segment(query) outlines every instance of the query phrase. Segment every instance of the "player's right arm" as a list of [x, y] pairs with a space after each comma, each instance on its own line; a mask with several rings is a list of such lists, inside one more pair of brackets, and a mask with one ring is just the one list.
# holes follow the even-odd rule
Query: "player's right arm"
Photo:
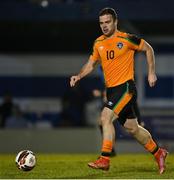
[[71, 87], [75, 86], [78, 81], [79, 81], [84, 77], [92, 72], [96, 66], [100, 61], [99, 58], [100, 60], [100, 56], [96, 47], [96, 42], [95, 40], [93, 47], [93, 51], [89, 58], [89, 60], [87, 62], [82, 68], [79, 73], [80, 74], [75, 75], [70, 78], [70, 85]]
[[70, 78], [70, 85], [71, 87], [75, 86], [77, 82], [81, 80], [82, 78], [91, 73], [94, 69], [97, 63], [97, 61], [94, 61], [89, 59], [87, 62], [82, 68], [79, 73], [80, 74], [75, 75]]

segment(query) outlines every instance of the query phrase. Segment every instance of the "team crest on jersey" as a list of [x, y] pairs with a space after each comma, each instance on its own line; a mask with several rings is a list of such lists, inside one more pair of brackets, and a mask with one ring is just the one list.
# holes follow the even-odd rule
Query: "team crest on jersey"
[[123, 46], [123, 43], [122, 42], [118, 42], [120, 43], [117, 43], [117, 46], [120, 50]]

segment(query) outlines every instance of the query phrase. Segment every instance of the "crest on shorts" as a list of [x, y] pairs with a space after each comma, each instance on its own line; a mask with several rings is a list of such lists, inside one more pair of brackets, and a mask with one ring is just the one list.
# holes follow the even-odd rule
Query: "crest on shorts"
[[117, 45], [117, 46], [120, 50], [123, 46], [123, 43], [122, 42], [118, 42]]

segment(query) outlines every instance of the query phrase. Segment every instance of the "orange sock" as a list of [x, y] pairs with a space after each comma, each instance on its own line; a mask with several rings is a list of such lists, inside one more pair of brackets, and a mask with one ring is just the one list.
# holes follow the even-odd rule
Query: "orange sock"
[[109, 157], [111, 153], [113, 144], [112, 141], [108, 140], [103, 140], [102, 149], [102, 154], [101, 155], [105, 157]]
[[159, 149], [157, 144], [152, 140], [154, 139], [150, 139], [147, 143], [146, 142], [145, 149], [153, 154], [155, 154], [158, 150]]

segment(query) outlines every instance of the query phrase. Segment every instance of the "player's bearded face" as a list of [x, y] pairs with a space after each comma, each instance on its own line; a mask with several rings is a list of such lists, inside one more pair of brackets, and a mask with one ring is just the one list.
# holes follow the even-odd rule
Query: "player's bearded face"
[[115, 32], [116, 28], [116, 24], [111, 15], [107, 14], [109, 15], [104, 15], [99, 17], [99, 19], [100, 27], [104, 35], [109, 36], [110, 36]]

